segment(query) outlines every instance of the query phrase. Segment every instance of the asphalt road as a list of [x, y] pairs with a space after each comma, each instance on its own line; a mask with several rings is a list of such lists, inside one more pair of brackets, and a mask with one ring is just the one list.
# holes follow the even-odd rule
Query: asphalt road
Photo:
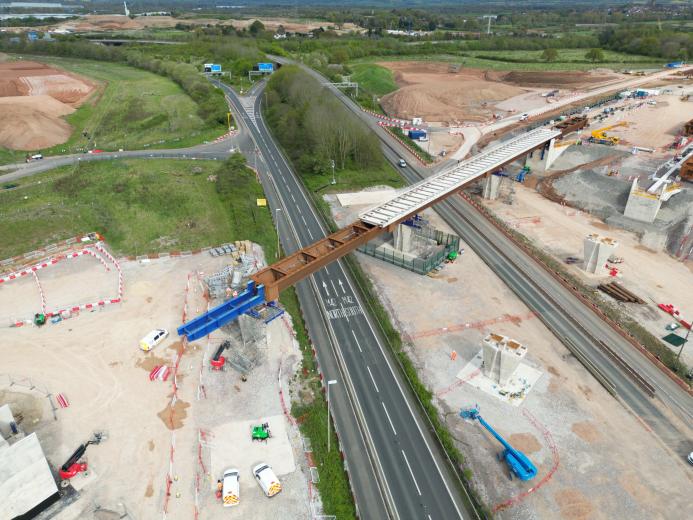
[[[464, 500], [460, 494], [459, 482], [450, 469], [429, 429], [428, 423], [420, 416], [410, 391], [400, 376], [380, 334], [371, 318], [344, 263], [337, 261], [296, 286], [311, 335], [318, 330], [320, 336], [313, 340], [325, 378], [338, 380], [330, 389], [335, 420], [345, 454], [353, 489], [361, 518], [379, 519], [393, 516], [405, 519], [435, 519], [476, 518], [475, 513], [467, 512]], [[304, 189], [278, 148], [260, 116], [261, 95], [252, 101], [237, 98], [231, 89], [223, 87], [237, 113], [249, 129], [262, 158], [258, 165], [266, 166], [265, 190], [276, 219], [284, 251], [290, 253], [325, 236], [327, 230]]]
[[104, 152], [96, 154], [77, 154], [53, 156], [27, 163], [4, 165], [0, 166], [0, 183], [6, 183], [14, 181], [62, 166], [76, 164], [84, 162], [130, 158], [150, 158], [159, 159], [163, 158], [197, 160], [224, 160], [236, 147], [236, 136], [219, 142], [200, 145], [194, 147], [177, 149], [143, 150], [116, 152]]
[[[532, 258], [521, 250], [472, 206], [460, 197], [454, 196], [435, 206], [436, 210], [453, 229], [542, 320], [561, 342], [569, 344], [602, 370], [615, 387], [618, 399], [642, 420], [646, 426], [679, 458], [693, 450], [693, 398], [656, 367], [649, 360], [555, 279]], [[374, 130], [381, 140], [386, 157], [394, 166], [406, 152], [348, 97], [334, 87], [327, 86], [352, 112]], [[597, 346], [600, 341], [604, 342], [654, 387], [656, 394], [652, 399], [617, 365]], [[409, 182], [414, 183], [434, 173], [412, 165], [413, 161], [405, 168], [399, 168]], [[305, 69], [322, 82], [326, 81], [316, 71]], [[438, 172], [444, 165], [433, 169]]]

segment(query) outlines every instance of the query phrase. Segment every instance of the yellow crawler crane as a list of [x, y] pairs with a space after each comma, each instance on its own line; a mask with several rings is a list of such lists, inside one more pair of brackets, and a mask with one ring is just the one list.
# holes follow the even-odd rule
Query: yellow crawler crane
[[605, 132], [614, 128], [624, 126], [628, 126], [628, 123], [623, 121], [618, 123], [605, 127], [592, 131], [590, 141], [595, 143], [604, 144], [612, 146], [618, 144], [620, 140], [619, 137], [606, 135], [608, 134]]

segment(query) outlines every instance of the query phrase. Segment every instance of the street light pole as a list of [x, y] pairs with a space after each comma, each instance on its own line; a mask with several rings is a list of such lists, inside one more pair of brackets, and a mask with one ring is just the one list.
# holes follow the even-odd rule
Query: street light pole
[[280, 249], [280, 244], [279, 223], [279, 212], [282, 211], [282, 208], [276, 208], [275, 213], [276, 217], [277, 237], [277, 243], [276, 258], [279, 259]]
[[336, 184], [335, 173], [335, 161], [333, 160], [331, 160], [331, 166], [333, 175], [332, 176], [332, 180], [331, 184], [334, 185]]
[[330, 437], [331, 439], [330, 430], [330, 386], [337, 383], [337, 380], [327, 380], [327, 403], [328, 407], [327, 422], [327, 439], [328, 453], [330, 450]]

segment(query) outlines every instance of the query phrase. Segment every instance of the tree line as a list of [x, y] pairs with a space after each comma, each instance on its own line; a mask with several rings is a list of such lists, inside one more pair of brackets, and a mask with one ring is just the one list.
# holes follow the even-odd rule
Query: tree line
[[383, 161], [377, 138], [366, 128], [336, 99], [324, 91], [324, 87], [308, 74], [295, 66], [285, 66], [271, 76], [266, 89], [266, 99], [268, 107], [266, 111], [266, 120], [290, 157], [299, 170], [306, 173], [322, 174], [331, 170], [331, 161], [335, 162], [335, 169], [361, 168], [381, 168]]

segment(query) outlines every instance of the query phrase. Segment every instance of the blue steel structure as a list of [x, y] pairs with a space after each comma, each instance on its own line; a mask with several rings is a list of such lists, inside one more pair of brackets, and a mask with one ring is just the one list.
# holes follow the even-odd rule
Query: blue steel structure
[[461, 417], [479, 421], [505, 448], [502, 455], [512, 473], [520, 479], [526, 481], [533, 479], [537, 473], [537, 469], [524, 453], [514, 448], [493, 429], [480, 415], [478, 408], [473, 408], [459, 412]]
[[207, 312], [180, 326], [177, 330], [179, 336], [187, 336], [188, 341], [194, 341], [207, 335], [228, 323], [236, 319], [242, 314], [256, 307], [265, 303], [264, 285], [256, 286], [255, 282], [250, 281], [244, 291], [237, 296], [211, 309]]

